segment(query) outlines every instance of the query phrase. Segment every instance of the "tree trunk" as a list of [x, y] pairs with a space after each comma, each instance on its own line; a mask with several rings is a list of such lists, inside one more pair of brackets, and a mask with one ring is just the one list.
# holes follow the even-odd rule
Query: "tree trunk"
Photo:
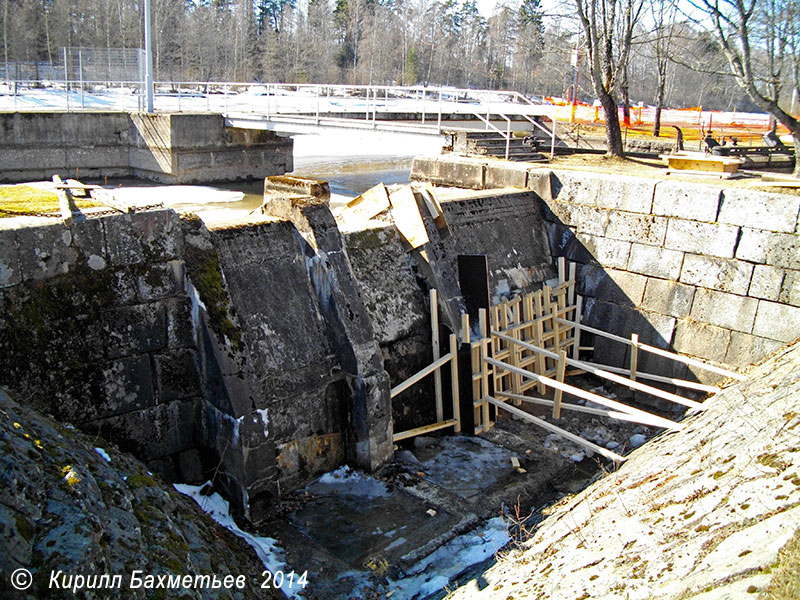
[[623, 157], [624, 153], [618, 111], [616, 103], [612, 95], [604, 92], [602, 92], [599, 99], [605, 113], [607, 150], [609, 155]]
[[623, 121], [625, 126], [629, 127], [631, 123], [630, 120], [630, 103], [629, 94], [628, 69], [626, 65], [623, 71], [623, 77], [620, 89], [622, 98], [623, 112]]
[[653, 132], [654, 137], [660, 137], [661, 117], [664, 102], [665, 88], [665, 80], [659, 81], [657, 97], [655, 112]]
[[793, 171], [793, 176], [800, 178], [800, 125], [792, 131], [793, 139], [794, 150], [795, 160], [795, 165]]

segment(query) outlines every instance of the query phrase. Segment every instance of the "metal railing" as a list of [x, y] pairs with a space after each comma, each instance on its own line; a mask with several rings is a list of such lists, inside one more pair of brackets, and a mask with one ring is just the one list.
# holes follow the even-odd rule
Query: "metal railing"
[[[335, 126], [334, 118], [347, 123], [359, 122], [376, 129], [387, 122], [415, 124], [418, 132], [442, 134], [444, 123], [451, 122], [455, 125], [447, 129], [473, 129], [462, 122], [483, 122], [487, 128], [494, 127], [492, 120], [509, 123], [512, 119], [547, 130], [535, 121], [534, 117], [554, 118], [554, 106], [538, 104], [516, 91], [484, 90], [445, 87], [219, 82], [164, 81], [155, 83], [155, 112], [212, 111], [227, 115], [256, 115], [265, 119], [292, 118], [313, 119], [314, 124]], [[142, 84], [138, 81], [65, 80], [25, 80], [0, 82], [0, 111], [4, 105], [13, 110], [107, 110], [138, 111], [144, 109]], [[13, 102], [8, 102], [7, 96], [13, 97]]]

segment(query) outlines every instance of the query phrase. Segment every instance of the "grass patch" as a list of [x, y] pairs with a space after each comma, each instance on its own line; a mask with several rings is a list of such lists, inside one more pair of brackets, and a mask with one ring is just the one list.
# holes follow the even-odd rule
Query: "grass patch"
[[[8, 218], [16, 215], [8, 213], [25, 213], [29, 212], [60, 213], [59, 202], [56, 192], [39, 189], [26, 185], [1, 185], [0, 190], [0, 218]], [[74, 204], [79, 208], [90, 208], [88, 207], [104, 206], [91, 198], [77, 198]]]
[[787, 600], [800, 598], [800, 529], [798, 529], [791, 540], [779, 551], [777, 563], [772, 568], [773, 577], [767, 590], [762, 597], [771, 600]]

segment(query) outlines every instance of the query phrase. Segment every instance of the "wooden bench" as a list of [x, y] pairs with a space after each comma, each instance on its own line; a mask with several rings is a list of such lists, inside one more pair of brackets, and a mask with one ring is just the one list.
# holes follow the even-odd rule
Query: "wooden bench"
[[737, 172], [739, 167], [744, 161], [740, 158], [710, 155], [699, 152], [683, 151], [671, 154], [663, 154], [658, 156], [668, 164], [667, 174], [675, 173], [714, 176], [721, 178], [728, 178]]

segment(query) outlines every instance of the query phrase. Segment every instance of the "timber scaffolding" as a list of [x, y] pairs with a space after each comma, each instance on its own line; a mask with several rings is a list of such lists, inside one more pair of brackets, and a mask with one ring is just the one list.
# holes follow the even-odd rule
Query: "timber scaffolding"
[[[638, 369], [638, 359], [641, 352], [653, 354], [737, 380], [745, 379], [741, 374], [641, 342], [635, 332], [627, 338], [581, 324], [582, 297], [576, 294], [576, 265], [560, 257], [558, 261], [558, 284], [508, 300], [479, 311], [477, 334], [472, 335], [469, 314], [461, 314], [461, 340], [454, 333], [449, 336], [449, 352], [440, 357], [437, 291], [430, 290], [433, 362], [391, 390], [392, 399], [429, 375], [434, 374], [436, 423], [393, 434], [393, 442], [451, 427], [458, 433], [463, 429], [461, 393], [470, 393], [475, 435], [487, 432], [495, 423], [497, 410], [501, 410], [562, 437], [616, 462], [623, 462], [626, 458], [527, 412], [521, 408], [523, 403], [551, 407], [553, 419], [560, 419], [563, 411], [573, 411], [678, 431], [683, 424], [564, 382], [566, 377], [586, 373], [693, 410], [705, 410], [701, 402], [643, 383], [647, 380], [711, 395], [719, 391], [720, 387], [644, 372]], [[593, 351], [594, 347], [580, 346], [580, 335], [584, 331], [631, 347], [628, 368], [593, 363], [579, 358], [580, 351]], [[452, 414], [445, 418], [441, 370], [450, 367]], [[459, 354], [469, 359], [470, 386], [459, 381]], [[585, 400], [600, 407], [563, 402], [564, 393]], [[552, 400], [543, 396], [553, 389]], [[539, 396], [526, 395], [535, 391]]]

